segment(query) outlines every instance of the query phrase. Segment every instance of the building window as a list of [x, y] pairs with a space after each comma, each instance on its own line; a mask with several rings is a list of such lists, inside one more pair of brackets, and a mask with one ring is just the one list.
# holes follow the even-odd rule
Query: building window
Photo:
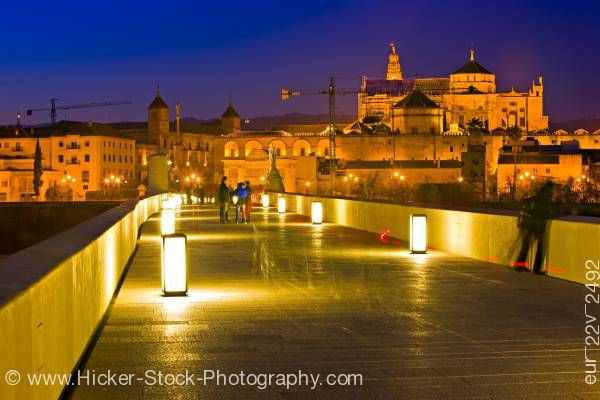
[[103, 161], [106, 162], [106, 154], [103, 154]]
[[58, 145], [59, 147], [63, 147], [63, 141], [59, 141]]
[[62, 155], [58, 155], [58, 161], [59, 163], [63, 163], [64, 161], [64, 156]]
[[453, 146], [450, 146], [449, 151], [452, 152], [453, 152], [454, 148], [453, 150]]
[[418, 127], [411, 127], [411, 133], [414, 134], [418, 134]]
[[301, 148], [300, 151], [300, 156], [305, 156], [306, 154], [306, 150], [305, 148]]
[[0, 201], [7, 201], [7, 193], [0, 193]]
[[115, 160], [115, 156], [113, 153], [112, 157], [112, 161], [114, 164]]
[[89, 147], [90, 146], [90, 142], [89, 141], [85, 141], [84, 145], [86, 146], [84, 147]]
[[209, 145], [207, 142], [205, 145], [205, 150], [208, 151], [209, 151]]
[[0, 184], [1, 187], [8, 187], [8, 180], [2, 180]]
[[120, 154], [119, 157], [119, 162], [122, 162], [122, 158]]
[[9, 143], [7, 142], [4, 143], [4, 148], [8, 148], [9, 147]]
[[88, 185], [83, 185], [83, 190], [88, 190]]
[[134, 164], [133, 163], [133, 156], [130, 156], [130, 163]]
[[84, 157], [84, 162], [90, 162], [90, 156], [89, 154], [85, 154]]
[[549, 174], [550, 174], [551, 171], [550, 168], [546, 168], [546, 173]]
[[524, 117], [520, 117], [519, 120], [519, 125], [523, 127], [525, 126], [525, 119]]
[[90, 175], [89, 171], [82, 171], [82, 182], [89, 182]]

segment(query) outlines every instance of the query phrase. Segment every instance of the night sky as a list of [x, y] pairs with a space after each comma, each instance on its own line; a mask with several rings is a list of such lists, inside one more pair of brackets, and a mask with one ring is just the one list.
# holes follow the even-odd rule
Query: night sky
[[[390, 41], [396, 44], [405, 77], [446, 76], [467, 61], [469, 48], [474, 45], [477, 60], [497, 75], [498, 90], [509, 90], [512, 85], [524, 92], [539, 73], [544, 76], [546, 108], [552, 122], [600, 114], [600, 31], [596, 25], [600, 14], [600, 2], [594, 1], [397, 1], [219, 1], [64, 1], [31, 0], [1, 2], [0, 124], [14, 123], [16, 111], [48, 105], [51, 97], [60, 98], [59, 104], [113, 100], [132, 100], [134, 105], [59, 113], [60, 118], [101, 121], [144, 120], [158, 81], [167, 104], [181, 102], [183, 115], [204, 118], [218, 117], [225, 108], [230, 94], [239, 113], [244, 117], [281, 114], [291, 112], [325, 113], [328, 109], [326, 96], [297, 98], [281, 103], [279, 92], [281, 87], [316, 89], [326, 87], [329, 76], [336, 76], [340, 88], [359, 88], [361, 75], [384, 77]], [[355, 95], [338, 100], [338, 114], [353, 114], [357, 111]], [[24, 120], [26, 124], [48, 121], [47, 113], [41, 112]]]

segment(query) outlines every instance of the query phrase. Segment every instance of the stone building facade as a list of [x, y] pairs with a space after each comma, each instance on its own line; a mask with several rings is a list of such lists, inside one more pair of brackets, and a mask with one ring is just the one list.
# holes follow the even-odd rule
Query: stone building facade
[[[364, 76], [358, 98], [358, 116], [359, 120], [369, 117], [377, 119], [391, 127], [392, 116], [403, 110], [394, 110], [399, 102], [414, 90], [419, 90], [437, 104], [443, 111], [443, 122], [437, 134], [449, 130], [454, 125], [464, 128], [469, 120], [476, 118], [480, 119], [488, 130], [516, 126], [528, 132], [548, 129], [549, 121], [543, 110], [543, 101], [544, 89], [542, 77], [538, 77], [527, 91], [517, 91], [514, 87], [508, 92], [496, 92], [496, 75], [477, 62], [471, 49], [469, 61], [447, 77], [403, 79], [402, 74], [393, 73], [401, 68], [395, 65], [397, 58], [396, 49], [392, 46], [386, 79], [371, 79]], [[403, 127], [397, 127], [401, 134]]]

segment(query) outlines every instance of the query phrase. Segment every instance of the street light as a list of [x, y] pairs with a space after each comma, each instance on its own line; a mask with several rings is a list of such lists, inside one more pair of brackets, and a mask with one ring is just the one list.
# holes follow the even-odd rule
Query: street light
[[278, 200], [278, 213], [281, 214], [282, 214], [286, 212], [286, 201], [285, 197], [279, 197]]
[[262, 199], [262, 204], [263, 208], [268, 208], [270, 204], [270, 199], [268, 194], [264, 193], [263, 192]]
[[420, 214], [412, 214], [410, 217], [410, 249], [411, 253], [416, 254], [422, 254], [426, 253], [427, 249], [427, 219], [426, 215]]
[[311, 207], [311, 211], [312, 223], [315, 224], [321, 224], [323, 221], [323, 207], [322, 202], [318, 201], [313, 201]]
[[175, 214], [173, 208], [169, 207], [167, 208], [163, 208], [161, 212], [161, 231], [162, 235], [169, 235], [175, 233]]
[[164, 296], [186, 295], [188, 290], [187, 245], [187, 239], [186, 235], [179, 233], [162, 235], [162, 255], [161, 259], [162, 263], [162, 288]]

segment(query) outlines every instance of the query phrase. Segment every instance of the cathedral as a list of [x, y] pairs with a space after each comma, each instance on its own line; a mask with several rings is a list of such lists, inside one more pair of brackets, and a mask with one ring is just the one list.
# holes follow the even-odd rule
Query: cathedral
[[516, 91], [514, 87], [508, 92], [496, 92], [496, 75], [480, 64], [475, 58], [475, 52], [471, 49], [468, 61], [447, 77], [415, 78], [403, 78], [399, 56], [392, 42], [388, 62], [386, 79], [363, 78], [360, 92], [358, 96], [358, 116], [360, 121], [383, 123], [394, 132], [405, 133], [429, 133], [433, 134], [460, 133], [471, 119], [477, 118], [482, 121], [486, 129], [490, 131], [516, 126], [527, 133], [548, 130], [549, 119], [543, 112], [543, 81], [540, 75], [527, 92]]

